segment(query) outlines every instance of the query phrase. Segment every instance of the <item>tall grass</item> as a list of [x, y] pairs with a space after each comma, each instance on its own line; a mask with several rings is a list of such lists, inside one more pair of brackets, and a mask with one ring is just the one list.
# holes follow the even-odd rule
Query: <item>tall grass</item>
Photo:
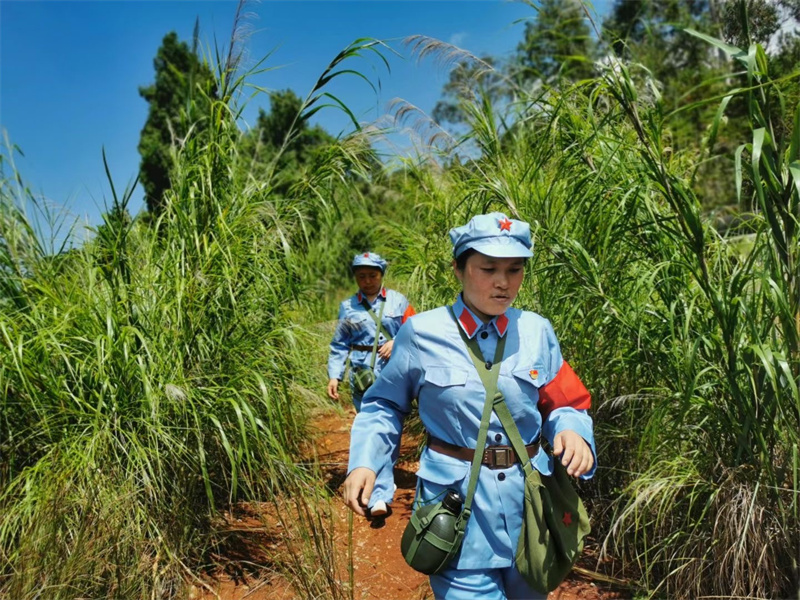
[[[797, 278], [800, 111], [791, 105], [796, 128], [783, 140], [772, 123], [782, 105], [768, 76], [766, 53], [756, 45], [744, 52], [715, 42], [742, 62], [742, 85], [723, 97], [707, 99], [721, 106], [709, 128], [703, 155], [670, 148], [670, 115], [664, 111], [657, 83], [638, 65], [616, 62], [600, 67], [599, 77], [558, 88], [515, 90], [516, 102], [500, 108], [466, 95], [462, 106], [470, 127], [465, 136], [482, 149], [480, 157], [437, 170], [424, 161], [415, 173], [423, 191], [424, 231], [401, 232], [417, 243], [399, 244], [401, 268], [412, 277], [411, 298], [424, 297], [428, 306], [450, 301], [457, 288], [449, 272], [449, 248], [443, 232], [477, 213], [498, 208], [532, 223], [536, 251], [517, 305], [536, 310], [554, 321], [566, 355], [594, 393], [601, 469], [595, 483], [586, 487], [607, 552], [633, 573], [650, 595], [680, 598], [719, 597], [786, 597], [797, 592], [798, 522], [798, 433], [800, 429]], [[710, 155], [731, 95], [747, 99], [753, 134], [729, 160], [736, 162], [737, 188], [751, 195], [753, 212], [726, 236], [717, 233], [692, 189], [697, 166]]]
[[[754, 214], [736, 237], [721, 238], [704, 219], [685, 168], [676, 169], [666, 156], [667, 122], [657, 93], [644, 102], [638, 97], [633, 78], [624, 66], [608, 71], [604, 88], [620, 106], [639, 143], [641, 173], [651, 193], [643, 196], [649, 211], [662, 217], [654, 221], [659, 263], [666, 270], [654, 280], [661, 299], [660, 316], [669, 329], [664, 341], [677, 347], [663, 349], [659, 364], [674, 383], [660, 383], [671, 395], [657, 397], [646, 418], [640, 456], [648, 466], [619, 499], [614, 531], [638, 530], [633, 545], [623, 535], [621, 547], [635, 550], [636, 559], [647, 557], [644, 573], [650, 588], [663, 593], [695, 597], [720, 593], [736, 596], [777, 597], [796, 590], [798, 524], [796, 518], [798, 486], [796, 460], [799, 427], [797, 329], [798, 187], [790, 171], [797, 158], [798, 129], [785, 141], [768, 134], [773, 130], [767, 96], [774, 84], [768, 80], [764, 50], [754, 44], [747, 53], [714, 42], [736, 54], [746, 67], [747, 86], [730, 94], [745, 94], [754, 137], [736, 152], [738, 190], [742, 188], [743, 156], [749, 155]], [[710, 129], [706, 147], [710, 149], [730, 97], [724, 97]], [[688, 478], [675, 488], [665, 484], [664, 471]]]
[[[280, 520], [284, 550], [276, 559], [280, 570], [292, 584], [300, 598], [324, 598], [332, 600], [353, 600], [356, 591], [354, 579], [352, 516], [348, 515], [348, 530], [346, 535], [337, 530], [339, 526], [336, 509], [324, 487], [318, 484], [301, 487], [292, 487], [289, 494], [276, 499], [275, 508]], [[321, 471], [315, 470], [321, 479]]]
[[[119, 219], [102, 224], [95, 241], [54, 259], [34, 252], [4, 258], [19, 268], [4, 271], [5, 309], [0, 317], [2, 366], [4, 465], [0, 537], [8, 595], [15, 598], [92, 596], [127, 597], [162, 595], [179, 586], [185, 561], [216, 504], [275, 485], [293, 469], [289, 457], [301, 438], [303, 420], [286, 392], [297, 345], [283, 307], [296, 293], [288, 276], [292, 257], [282, 242], [280, 208], [232, 186], [197, 160], [183, 172], [178, 161], [175, 191], [159, 229], [145, 227], [136, 220]], [[17, 215], [24, 200], [9, 195], [5, 189], [2, 198], [5, 210]], [[2, 238], [12, 238], [19, 233], [4, 227]], [[120, 199], [117, 214], [124, 214], [126, 197]]]
[[[206, 122], [172, 147], [173, 166], [163, 214], [152, 224], [127, 215], [132, 186], [118, 195], [109, 172], [112, 205], [92, 240], [55, 256], [48, 254], [24, 212], [32, 198], [5, 154], [0, 192], [0, 444], [0, 595], [11, 598], [150, 598], [179, 596], [208, 544], [209, 524], [216, 509], [242, 498], [274, 498], [288, 484], [311, 479], [310, 473], [295, 464], [305, 438], [305, 410], [296, 388], [310, 379], [305, 363], [308, 334], [295, 324], [297, 305], [313, 278], [304, 276], [309, 254], [321, 254], [330, 225], [321, 228], [318, 221], [334, 209], [311, 194], [282, 197], [273, 192], [269, 181], [250, 176], [250, 157], [240, 155], [237, 98], [246, 78], [236, 74], [237, 60], [218, 56], [220, 98], [204, 98]], [[332, 179], [342, 187], [366, 160], [352, 158], [364, 147], [358, 140], [332, 148], [304, 190], [333, 189]], [[339, 63], [374, 45], [364, 40], [337, 56], [309, 96], [298, 119], [308, 118], [320, 100], [336, 98], [323, 90]]]
[[[246, 78], [233, 72], [237, 61], [218, 57], [220, 99], [206, 101], [208, 125], [175, 145], [172, 184], [160, 222], [149, 225], [126, 214], [130, 190], [112, 193], [111, 209], [92, 241], [53, 256], [24, 212], [31, 199], [5, 150], [0, 190], [0, 591], [10, 598], [161, 597], [179, 596], [207, 542], [214, 509], [242, 498], [271, 499], [297, 529], [281, 567], [302, 595], [353, 598], [336, 554], [328, 497], [313, 473], [294, 465], [305, 436], [304, 385], [322, 385], [308, 367], [308, 344], [321, 342], [315, 323], [330, 313], [318, 297], [335, 289], [347, 272], [342, 257], [367, 247], [391, 250], [393, 276], [401, 277], [417, 310], [452, 301], [457, 290], [445, 231], [478, 213], [498, 209], [532, 223], [536, 249], [517, 303], [554, 321], [565, 353], [594, 394], [600, 468], [596, 482], [582, 486], [609, 555], [653, 597], [786, 597], [797, 592], [800, 406], [800, 291], [799, 256], [800, 108], [782, 105], [762, 48], [737, 49], [708, 39], [741, 64], [738, 87], [704, 102], [719, 104], [702, 152], [672, 150], [670, 120], [648, 71], [630, 62], [598, 65], [598, 77], [567, 86], [512, 90], [511, 101], [497, 108], [477, 84], [464, 93], [467, 128], [461, 140], [392, 174], [382, 173], [365, 128], [321, 151], [284, 195], [251, 171], [252, 157], [239, 154], [236, 97]], [[724, 235], [716, 232], [694, 193], [698, 166], [710, 157], [731, 97], [746, 99], [753, 133], [731, 157], [742, 202], [753, 211]], [[372, 40], [358, 40], [333, 59], [304, 101], [296, 124], [327, 103], [352, 114], [324, 86], [350, 71], [341, 63], [384, 48]], [[444, 43], [413, 38], [417, 53], [473, 61]], [[391, 192], [404, 215], [370, 205]], [[773, 122], [791, 110], [794, 129], [785, 135]], [[502, 81], [487, 65], [473, 72]], [[399, 103], [398, 118], [419, 112]], [[442, 142], [441, 131], [432, 127], [433, 144]]]

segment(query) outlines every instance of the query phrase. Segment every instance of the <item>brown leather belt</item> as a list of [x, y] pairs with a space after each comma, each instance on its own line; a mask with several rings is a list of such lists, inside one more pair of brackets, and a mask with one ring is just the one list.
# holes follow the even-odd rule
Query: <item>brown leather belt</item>
[[[372, 351], [373, 347], [372, 345], [351, 345], [350, 348], [351, 350], [362, 351]], [[378, 344], [378, 350], [382, 345], [383, 344]]]
[[[519, 462], [516, 454], [511, 446], [497, 445], [485, 447], [481, 464], [485, 465], [492, 469], [501, 469], [508, 468]], [[428, 435], [428, 446], [433, 450], [439, 453], [466, 461], [472, 461], [474, 454], [474, 450], [469, 448], [458, 446]], [[532, 458], [536, 455], [539, 449], [539, 441], [526, 446], [528, 457]]]

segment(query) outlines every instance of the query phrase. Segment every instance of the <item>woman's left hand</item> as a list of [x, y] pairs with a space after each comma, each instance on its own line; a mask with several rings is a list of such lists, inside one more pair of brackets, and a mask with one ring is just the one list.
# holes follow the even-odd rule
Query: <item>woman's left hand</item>
[[576, 478], [588, 472], [594, 466], [594, 458], [590, 447], [583, 437], [571, 430], [566, 430], [556, 434], [554, 442], [553, 451], [556, 458], [560, 458], [562, 464], [566, 469], [569, 475]]
[[389, 340], [382, 345], [378, 350], [378, 356], [388, 361], [391, 355], [394, 342], [394, 340]]

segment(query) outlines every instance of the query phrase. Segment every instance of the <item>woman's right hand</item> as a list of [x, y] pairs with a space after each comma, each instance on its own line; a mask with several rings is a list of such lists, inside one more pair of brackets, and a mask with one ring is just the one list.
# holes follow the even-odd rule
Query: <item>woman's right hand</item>
[[328, 397], [334, 400], [339, 400], [339, 396], [338, 391], [339, 379], [333, 378], [329, 380], [327, 387], [327, 393]]
[[366, 516], [365, 508], [366, 510], [376, 479], [376, 473], [370, 469], [365, 467], [354, 468], [347, 477], [344, 483], [343, 495], [346, 505], [355, 513], [361, 516]]

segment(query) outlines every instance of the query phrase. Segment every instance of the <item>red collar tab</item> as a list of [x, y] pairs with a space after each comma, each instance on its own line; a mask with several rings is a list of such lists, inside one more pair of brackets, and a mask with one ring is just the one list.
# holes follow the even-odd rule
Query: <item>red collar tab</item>
[[[387, 296], [387, 292], [386, 287], [382, 288], [378, 295], [378, 297], [382, 298], [382, 299], [386, 300]], [[361, 292], [359, 291], [356, 295], [357, 300], [359, 303], [363, 302], [365, 298]]]
[[509, 320], [505, 313], [495, 318], [495, 326], [497, 330], [500, 337], [504, 336], [507, 330]]
[[462, 327], [467, 334], [470, 338], [474, 335], [477, 329], [477, 324], [467, 308], [465, 306], [462, 311], [458, 319]]
[[513, 222], [506, 217], [502, 220], [498, 220], [498, 224], [500, 231], [508, 231], [510, 234], [511, 227]]

